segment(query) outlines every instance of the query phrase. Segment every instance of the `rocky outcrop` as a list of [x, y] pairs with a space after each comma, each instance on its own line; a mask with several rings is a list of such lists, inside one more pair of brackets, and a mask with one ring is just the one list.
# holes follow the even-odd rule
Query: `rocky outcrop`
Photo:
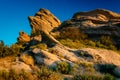
[[30, 41], [30, 37], [24, 32], [22, 31], [20, 32], [19, 33], [19, 37], [17, 38], [18, 42], [29, 42]]
[[87, 16], [88, 18], [92, 18], [93, 16], [93, 19], [98, 19], [102, 21], [106, 21], [110, 19], [120, 19], [120, 14], [118, 14], [114, 12], [108, 10], [102, 9], [95, 9], [97, 10], [93, 10], [88, 12], [78, 12], [73, 15], [73, 18], [78, 19], [83, 18], [81, 17]]
[[56, 27], [58, 27], [61, 23], [51, 12], [42, 8], [41, 8], [39, 12], [36, 13], [34, 17], [30, 16], [29, 17], [30, 24], [32, 28], [33, 32], [37, 30], [47, 33], [48, 33], [53, 29]]
[[[105, 68], [98, 65], [100, 65], [105, 66], [103, 65], [109, 64], [116, 67], [112, 70], [113, 74], [114, 75], [120, 77], [120, 65], [119, 60], [120, 62], [120, 56], [117, 52], [109, 50], [94, 48], [95, 49], [90, 48], [74, 49], [69, 48], [63, 45], [52, 36], [52, 35], [56, 36], [60, 34], [62, 30], [68, 28], [68, 31], [71, 31], [72, 34], [77, 34], [80, 32], [79, 29], [83, 32], [89, 35], [90, 39], [91, 38], [90, 35], [92, 35], [92, 37], [96, 38], [96, 36], [99, 37], [98, 35], [108, 35], [114, 37], [114, 38], [117, 37], [117, 40], [120, 40], [120, 26], [120, 14], [115, 13], [107, 10], [99, 9], [88, 12], [82, 12], [74, 14], [73, 18], [70, 20], [65, 21], [60, 25], [60, 22], [56, 17], [47, 10], [43, 9], [39, 9], [41, 10], [33, 17], [30, 16], [29, 18], [30, 24], [32, 28], [32, 33], [35, 35], [28, 36], [26, 33], [22, 32], [19, 33], [18, 42], [27, 42], [27, 44], [22, 46], [26, 47], [25, 48], [23, 53], [18, 55], [16, 58], [16, 61], [12, 59], [10, 59], [14, 62], [12, 62], [7, 59], [1, 60], [0, 65], [0, 70], [5, 68], [6, 70], [10, 67], [11, 69], [15, 69], [16, 71], [20, 70], [25, 69], [25, 71], [34, 73], [34, 67], [38, 65], [38, 66], [42, 65], [40, 64], [51, 67], [53, 69], [57, 66], [59, 62], [65, 62], [70, 63], [71, 66], [75, 68], [76, 66], [76, 73], [80, 72], [78, 71], [81, 71], [82, 74], [87, 73], [84, 71], [90, 70], [89, 72], [93, 71], [92, 69], [96, 70], [96, 74], [97, 70], [100, 71], [100, 68], [98, 67]], [[47, 44], [47, 48], [46, 46], [45, 49], [39, 47], [45, 47], [41, 45], [38, 45], [42, 43]], [[59, 25], [61, 26], [60, 27], [54, 31], [51, 31], [55, 28], [59, 26]], [[76, 35], [75, 38], [77, 38]], [[81, 36], [83, 35], [78, 35]], [[57, 35], [56, 33], [57, 31]], [[87, 68], [88, 66], [88, 70]]]
[[32, 37], [31, 38], [30, 44], [32, 45], [35, 45], [41, 42], [42, 40], [42, 36], [40, 35]]
[[101, 9], [97, 9], [92, 11], [86, 12], [78, 12], [74, 14], [71, 20], [68, 20], [62, 23], [59, 29], [62, 29], [66, 27], [71, 27], [76, 28], [76, 27], [86, 34], [91, 38], [91, 37], [93, 38], [97, 38], [95, 37], [99, 38], [103, 35], [105, 36], [109, 36], [113, 38], [114, 36], [114, 39], [113, 39], [116, 45], [120, 40], [120, 26], [119, 28], [120, 20], [120, 14], [118, 14], [114, 12], [107, 10]]
[[32, 32], [33, 34], [37, 32], [40, 32], [42, 36], [42, 41], [48, 44], [49, 45], [50, 44], [59, 43], [56, 39], [49, 34], [54, 28], [58, 27], [61, 23], [51, 12], [42, 8], [41, 8], [39, 12], [36, 13], [34, 17], [30, 16], [29, 15], [29, 20], [32, 30]]

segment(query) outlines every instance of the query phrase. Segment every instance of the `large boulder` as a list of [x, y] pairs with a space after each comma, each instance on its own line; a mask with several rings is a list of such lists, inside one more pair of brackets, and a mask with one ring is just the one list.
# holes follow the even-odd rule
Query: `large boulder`
[[39, 31], [37, 30], [42, 31], [48, 33], [53, 29], [56, 27], [57, 27], [62, 23], [58, 20], [60, 19], [58, 19], [49, 11], [42, 8], [41, 8], [39, 12], [36, 13], [34, 17], [30, 16], [29, 17], [30, 24], [33, 32], [35, 31]]
[[49, 34], [54, 28], [58, 27], [61, 23], [59, 20], [60, 19], [58, 19], [49, 11], [42, 8], [41, 8], [39, 12], [36, 13], [34, 17], [30, 16], [29, 15], [29, 20], [32, 30], [32, 34], [35, 34], [40, 33], [42, 36], [42, 41], [45, 43], [47, 43], [47, 45], [51, 45], [49, 46], [54, 45], [54, 43], [57, 44], [55, 43], [59, 43], [56, 39]]

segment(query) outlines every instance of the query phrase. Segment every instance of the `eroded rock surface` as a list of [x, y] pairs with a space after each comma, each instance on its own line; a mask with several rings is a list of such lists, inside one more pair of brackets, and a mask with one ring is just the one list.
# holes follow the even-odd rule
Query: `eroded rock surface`
[[29, 17], [30, 24], [32, 28], [33, 32], [37, 30], [44, 31], [42, 32], [48, 33], [54, 28], [59, 26], [61, 24], [60, 20], [55, 17], [51, 12], [42, 8], [41, 8], [39, 12], [36, 13], [34, 17], [30, 16]]
[[19, 37], [17, 38], [18, 42], [29, 42], [30, 40], [30, 36], [25, 33], [26, 32], [21, 31], [20, 33], [19, 31]]

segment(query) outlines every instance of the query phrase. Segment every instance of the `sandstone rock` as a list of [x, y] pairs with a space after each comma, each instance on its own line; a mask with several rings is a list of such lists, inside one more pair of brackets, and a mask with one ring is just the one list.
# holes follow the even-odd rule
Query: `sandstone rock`
[[89, 16], [97, 18], [98, 17], [102, 17], [107, 20], [108, 19], [120, 19], [120, 14], [118, 14], [114, 12], [108, 10], [102, 9], [95, 9], [97, 10], [93, 10], [88, 12], [78, 12], [73, 15], [73, 18], [77, 18], [77, 19], [82, 17], [80, 16]]
[[29, 65], [26, 64], [22, 62], [16, 62], [15, 64], [11, 66], [11, 68], [18, 72], [18, 71], [25, 70], [27, 72], [32, 72], [32, 70]]
[[33, 49], [32, 51], [34, 54], [34, 58], [37, 64], [44, 64], [48, 66], [55, 66], [57, 64], [55, 63], [61, 60], [59, 59], [58, 56], [55, 55], [43, 50], [41, 50], [37, 48]]
[[32, 33], [40, 32], [42, 36], [42, 41], [43, 41], [49, 45], [52, 44], [50, 45], [54, 45], [54, 43], [59, 43], [56, 39], [49, 34], [49, 32], [53, 30], [54, 28], [59, 26], [61, 24], [59, 20], [51, 13], [49, 12], [51, 11], [46, 10], [41, 8], [39, 12], [38, 11], [34, 17], [30, 16], [29, 17], [30, 24], [32, 29]]
[[43, 36], [40, 35], [32, 37], [30, 43], [31, 45], [35, 45], [41, 42], [42, 41], [42, 37]]
[[41, 8], [39, 12], [38, 11], [34, 17], [30, 16], [29, 17], [30, 24], [32, 28], [33, 31], [39, 30], [44, 32], [49, 33], [53, 28], [57, 27], [61, 24], [59, 20], [49, 11], [42, 8]]
[[24, 32], [22, 30], [19, 34], [19, 37], [17, 38], [18, 42], [29, 42], [30, 41], [30, 37]]
[[100, 39], [100, 37], [104, 35], [106, 36], [110, 36], [112, 39], [115, 45], [117, 45], [119, 43], [120, 39], [120, 26], [119, 28], [120, 20], [120, 14], [118, 14], [114, 12], [108, 10], [100, 9], [96, 9], [96, 10], [85, 12], [78, 12], [74, 14], [71, 20], [68, 20], [62, 23], [59, 28], [58, 31], [62, 31], [63, 28], [71, 27], [74, 28], [78, 27], [76, 28], [80, 29], [80, 31], [88, 35], [90, 38], [95, 40], [96, 39]]

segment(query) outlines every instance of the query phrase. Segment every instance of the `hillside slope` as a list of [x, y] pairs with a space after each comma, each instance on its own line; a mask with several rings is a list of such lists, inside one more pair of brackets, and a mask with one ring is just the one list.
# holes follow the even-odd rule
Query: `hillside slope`
[[[90, 74], [91, 72], [95, 78], [95, 76], [94, 75], [99, 74], [99, 76], [103, 79], [104, 74], [109, 74], [115, 77], [120, 77], [120, 56], [117, 50], [119, 49], [119, 44], [120, 38], [119, 34], [120, 27], [119, 29], [120, 23], [120, 14], [115, 13], [107, 10], [101, 9], [94, 10], [89, 12], [81, 12], [75, 13], [71, 19], [61, 23], [59, 19], [58, 19], [49, 11], [42, 8], [41, 10], [34, 15], [36, 16], [30, 16], [29, 19], [30, 24], [32, 29], [31, 34], [30, 36], [23, 32], [20, 32], [20, 34], [18, 38], [18, 42], [14, 45], [17, 46], [20, 51], [18, 51], [19, 53], [12, 58], [11, 56], [8, 56], [0, 59], [0, 68], [1, 66], [0, 70], [5, 70], [9, 71], [9, 70], [13, 69], [21, 71], [23, 69], [27, 72], [36, 74], [35, 70], [38, 70], [38, 72], [42, 69], [41, 66], [46, 66], [53, 70], [53, 71], [58, 72], [63, 75], [66, 74], [72, 75], [73, 80], [74, 79], [75, 79], [74, 75], [80, 76], [81, 75], [87, 74], [92, 75]], [[37, 75], [36, 79], [35, 79], [35, 75], [33, 80], [36, 80], [46, 75], [40, 73], [43, 75]], [[51, 78], [52, 74], [56, 75], [55, 74], [50, 72], [50, 76], [49, 74], [47, 75]], [[109, 49], [113, 49], [113, 47], [116, 51]], [[103, 36], [107, 36], [107, 38], [105, 37], [101, 37]], [[109, 41], [101, 40], [105, 39]], [[69, 76], [68, 79], [71, 78]], [[46, 78], [46, 80], [48, 79], [50, 78]]]

